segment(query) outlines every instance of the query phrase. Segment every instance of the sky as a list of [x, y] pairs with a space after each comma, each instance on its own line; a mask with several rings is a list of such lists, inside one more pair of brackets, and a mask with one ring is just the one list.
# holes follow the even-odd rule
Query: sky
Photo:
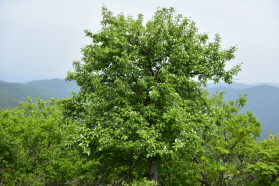
[[67, 71], [73, 71], [72, 62], [75, 60], [80, 60], [82, 56], [80, 49], [85, 45], [90, 43], [90, 39], [85, 37], [84, 30], [90, 30], [97, 33], [101, 28], [100, 23], [102, 19], [101, 14], [101, 8], [104, 5], [116, 15], [120, 13], [137, 15], [144, 14], [144, 20], [149, 20], [158, 7], [174, 7], [178, 13], [195, 21], [200, 33], [208, 33], [212, 39], [217, 32], [222, 37], [222, 47], [227, 48], [231, 46], [237, 46], [238, 50], [235, 54], [236, 58], [233, 61], [227, 62], [227, 69], [242, 62], [242, 70], [234, 80], [236, 82], [249, 84], [270, 82], [279, 83], [279, 0], [273, 0], [197, 0], [154, 0], [150, 1], [144, 0], [45, 0], [0, 0], [0, 80], [11, 82], [27, 82], [33, 80], [60, 78], [65, 78], [67, 75]]

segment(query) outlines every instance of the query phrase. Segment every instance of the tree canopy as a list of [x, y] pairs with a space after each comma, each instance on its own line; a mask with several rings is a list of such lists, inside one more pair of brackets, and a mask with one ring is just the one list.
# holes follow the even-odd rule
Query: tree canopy
[[102, 10], [103, 17], [101, 30], [95, 34], [87, 30], [85, 34], [92, 39], [92, 43], [82, 48], [83, 60], [74, 62], [75, 71], [68, 73], [67, 80], [75, 80], [81, 89], [70, 98], [45, 101], [38, 98], [35, 104], [29, 96], [26, 102], [20, 102], [18, 107], [12, 109], [0, 110], [0, 185], [76, 185], [153, 186], [190, 185], [194, 186], [274, 185], [278, 184], [278, 135], [271, 135], [263, 141], [257, 142], [260, 132], [260, 123], [251, 112], [241, 112], [247, 101], [246, 95], [241, 95], [236, 101], [223, 102], [223, 92], [210, 97], [204, 88], [208, 81], [231, 83], [233, 78], [240, 70], [239, 65], [229, 69], [225, 68], [227, 62], [234, 58], [235, 47], [222, 49], [219, 34], [211, 41], [205, 33], [199, 33], [195, 23], [179, 14], [172, 8], [159, 8], [150, 20], [144, 22], [142, 14], [136, 18], [122, 14], [115, 16], [104, 6]]
[[68, 149], [64, 146], [64, 151], [60, 150], [65, 144], [67, 136], [75, 132], [76, 129], [74, 123], [64, 120], [61, 112], [58, 108], [57, 102], [53, 99], [48, 101], [44, 101], [38, 98], [36, 103], [32, 103], [32, 98], [29, 97], [26, 102], [20, 102], [16, 108], [12, 109], [0, 110], [0, 173], [0, 184], [7, 185], [64, 185], [67, 179], [72, 179], [73, 175], [78, 175], [78, 171], [82, 169], [79, 156], [73, 157], [78, 154], [75, 150]]
[[75, 80], [81, 88], [80, 92], [69, 100], [64, 102], [66, 114], [76, 117], [84, 127], [82, 137], [78, 139], [83, 143], [87, 152], [93, 158], [100, 159], [103, 165], [107, 163], [115, 166], [115, 174], [119, 176], [119, 183], [132, 176], [135, 168], [140, 166], [142, 171], [133, 177], [146, 177], [160, 185], [160, 177], [165, 177], [158, 171], [158, 166], [166, 166], [166, 158], [179, 157], [180, 152], [194, 155], [202, 142], [201, 133], [206, 133], [214, 131], [216, 125], [210, 116], [211, 108], [207, 101], [207, 93], [200, 87], [210, 80], [217, 82], [221, 80], [231, 84], [233, 76], [241, 69], [239, 65], [229, 70], [225, 69], [226, 62], [234, 58], [235, 46], [225, 50], [221, 48], [221, 39], [217, 33], [214, 39], [211, 43], [206, 33], [200, 34], [194, 22], [176, 13], [174, 9], [161, 8], [157, 10], [151, 20], [144, 23], [142, 14], [135, 18], [131, 16], [126, 17], [122, 14], [115, 16], [104, 6], [102, 12], [103, 18], [101, 22], [102, 28], [97, 34], [86, 30], [86, 35], [92, 39], [92, 43], [82, 48], [83, 57], [81, 62], [74, 62], [75, 71], [68, 73], [67, 80]]

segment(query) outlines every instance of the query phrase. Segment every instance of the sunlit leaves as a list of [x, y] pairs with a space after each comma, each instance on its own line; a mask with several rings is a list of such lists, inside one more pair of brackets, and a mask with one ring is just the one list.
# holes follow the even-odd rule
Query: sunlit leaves
[[58, 108], [57, 102], [53, 99], [48, 101], [44, 101], [38, 98], [36, 103], [33, 103], [31, 98], [29, 97], [26, 102], [20, 102], [18, 107], [12, 109], [0, 110], [0, 126], [1, 132], [0, 149], [0, 170], [1, 174], [0, 179], [1, 183], [9, 185], [45, 185], [47, 182], [55, 185], [65, 183], [67, 179], [73, 179], [76, 170], [73, 165], [77, 163], [77, 158], [71, 157], [78, 154], [74, 150], [62, 151], [65, 145], [65, 141], [75, 130], [74, 123], [63, 119], [62, 113]]
[[[144, 22], [142, 14], [136, 17], [120, 14], [115, 16], [104, 6], [102, 12], [101, 30], [96, 33], [85, 31], [86, 35], [92, 39], [92, 43], [82, 48], [83, 57], [81, 62], [74, 62], [75, 71], [68, 73], [67, 80], [75, 80], [81, 88], [80, 92], [69, 99], [62, 101], [63, 111], [66, 117], [76, 119], [80, 124], [80, 134], [73, 139], [71, 144], [78, 144], [83, 148], [83, 152], [89, 153], [91, 158], [100, 160], [100, 166], [109, 163], [105, 159], [113, 158], [120, 163], [113, 166], [113, 169], [128, 170], [135, 157], [142, 157], [136, 164], [140, 167], [145, 167], [150, 158], [165, 166], [169, 162], [161, 160], [166, 158], [170, 161], [184, 157], [185, 153], [189, 157], [194, 156], [203, 142], [202, 134], [215, 132], [217, 122], [215, 118], [214, 111], [205, 91], [200, 86], [210, 80], [217, 82], [223, 80], [229, 84], [240, 69], [238, 65], [230, 70], [225, 70], [226, 62], [234, 58], [235, 46], [228, 49], [221, 49], [221, 37], [217, 34], [214, 40], [210, 42], [207, 34], [198, 32], [195, 22], [176, 13], [173, 8], [159, 8], [150, 20]], [[132, 179], [138, 179], [146, 174], [137, 171]], [[118, 154], [114, 157], [113, 152]]]
[[274, 186], [279, 184], [279, 135], [277, 134], [275, 135], [269, 134], [267, 139], [265, 139], [259, 143], [259, 144], [255, 149], [255, 153], [256, 155], [254, 160], [250, 162], [246, 169], [247, 172], [252, 173], [256, 175], [254, 181], [253, 179], [253, 183], [256, 185], [274, 185]]
[[256, 144], [256, 137], [260, 137], [260, 123], [251, 112], [244, 113], [240, 113], [240, 109], [246, 104], [246, 96], [242, 96], [235, 101], [230, 101], [227, 103], [222, 100], [222, 94], [217, 94], [211, 98], [213, 102], [212, 108], [213, 107], [215, 111], [212, 116], [214, 119], [217, 126], [214, 132], [208, 134], [204, 133], [202, 134], [204, 142], [202, 146], [203, 148], [197, 155], [196, 162], [201, 171], [202, 183], [208, 182], [214, 185], [222, 185], [228, 183], [235, 185], [240, 185], [250, 181], [249, 175], [245, 174], [244, 170], [253, 156], [254, 148]]

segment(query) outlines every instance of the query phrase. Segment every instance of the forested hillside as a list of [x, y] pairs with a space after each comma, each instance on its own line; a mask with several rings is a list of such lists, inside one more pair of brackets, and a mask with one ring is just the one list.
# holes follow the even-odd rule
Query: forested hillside
[[19, 101], [25, 101], [27, 97], [27, 96], [34, 97], [34, 98], [39, 97], [45, 100], [47, 100], [56, 95], [52, 93], [42, 89], [35, 87], [31, 87], [27, 85], [18, 83], [10, 83], [2, 81], [0, 81], [0, 108], [3, 108], [14, 107], [18, 105]]
[[2, 81], [0, 81], [0, 108], [4, 109], [2, 108], [14, 107], [18, 105], [19, 101], [25, 101], [28, 96], [35, 98], [39, 97], [44, 100], [48, 100], [52, 98], [64, 98], [69, 97], [71, 96], [70, 92], [78, 92], [79, 88], [77, 87], [76, 83], [72, 82], [66, 82], [65, 80], [59, 79], [53, 79], [51, 80], [44, 80], [32, 81], [28, 83], [24, 84], [20, 83], [10, 83]]
[[37, 80], [26, 83], [26, 85], [33, 87], [39, 88], [48, 92], [50, 92], [54, 95], [56, 95], [52, 97], [59, 98], [65, 98], [71, 96], [70, 92], [77, 92], [79, 91], [79, 87], [77, 86], [75, 82], [71, 81], [66, 81], [62, 79], [51, 79], [49, 80]]
[[241, 112], [251, 111], [262, 123], [263, 134], [266, 139], [268, 131], [274, 134], [279, 132], [279, 106], [278, 108], [279, 102], [279, 87], [272, 86], [268, 85], [248, 85], [242, 84], [242, 87], [247, 87], [249, 88], [237, 89], [231, 88], [227, 86], [217, 86], [212, 88], [208, 88], [208, 92], [212, 95], [218, 92], [225, 92], [224, 96], [224, 100], [227, 101], [232, 100], [236, 100], [239, 96], [239, 94], [243, 95], [247, 94], [248, 101], [246, 106], [241, 109]]

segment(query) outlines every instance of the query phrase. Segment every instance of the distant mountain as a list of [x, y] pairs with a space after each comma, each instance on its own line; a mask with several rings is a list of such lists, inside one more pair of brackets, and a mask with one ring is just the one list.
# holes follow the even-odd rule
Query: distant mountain
[[253, 84], [249, 84], [235, 83], [230, 84], [224, 83], [218, 83], [216, 84], [212, 83], [208, 83], [207, 88], [222, 87], [226, 87], [236, 89], [242, 89], [249, 88], [253, 86]]
[[19, 101], [25, 101], [28, 95], [29, 96], [35, 98], [39, 97], [45, 100], [50, 99], [53, 95], [50, 93], [46, 91], [35, 87], [31, 87], [24, 84], [16, 83], [10, 83], [2, 81], [0, 81], [0, 108], [4, 108], [13, 107], [17, 106]]
[[35, 99], [35, 98], [39, 97], [44, 100], [48, 100], [52, 98], [62, 98], [71, 97], [70, 91], [71, 92], [77, 92], [79, 91], [79, 87], [74, 83], [76, 82], [68, 82], [64, 80], [58, 79], [54, 79], [50, 80], [46, 80], [34, 81], [28, 83], [22, 84], [24, 83], [10, 83], [3, 81], [0, 80], [0, 109], [17, 106], [20, 101], [25, 101], [27, 97], [28, 96], [29, 96]]
[[24, 85], [27, 85], [33, 87], [39, 88], [43, 90], [47, 91], [53, 94], [55, 98], [65, 98], [71, 96], [70, 92], [79, 92], [79, 88], [76, 83], [72, 81], [70, 82], [66, 81], [62, 79], [52, 79], [50, 80], [37, 80], [29, 82]]
[[272, 86], [279, 87], [279, 83], [255, 83], [257, 84], [252, 84], [253, 86], [266, 85]]
[[262, 134], [265, 136], [267, 135], [267, 131], [270, 131], [272, 133], [279, 133], [279, 87], [272, 86], [268, 85], [260, 85], [258, 86], [252, 86], [248, 88], [240, 89], [236, 89], [228, 87], [219, 86], [211, 88], [208, 88], [208, 92], [212, 95], [218, 92], [225, 92], [224, 99], [225, 101], [232, 100], [236, 100], [239, 96], [239, 94], [247, 94], [248, 101], [246, 107], [242, 108], [242, 112], [246, 112], [248, 110], [252, 112], [257, 118], [262, 121], [262, 127], [265, 132]]
[[229, 87], [235, 89], [244, 89], [257, 86], [263, 85], [267, 85], [272, 86], [279, 87], [279, 83], [263, 83], [249, 84], [245, 84], [233, 82], [232, 84], [222, 83], [218, 83], [216, 84], [212, 83], [208, 83], [207, 85], [208, 87], [206, 88], [221, 87]]

